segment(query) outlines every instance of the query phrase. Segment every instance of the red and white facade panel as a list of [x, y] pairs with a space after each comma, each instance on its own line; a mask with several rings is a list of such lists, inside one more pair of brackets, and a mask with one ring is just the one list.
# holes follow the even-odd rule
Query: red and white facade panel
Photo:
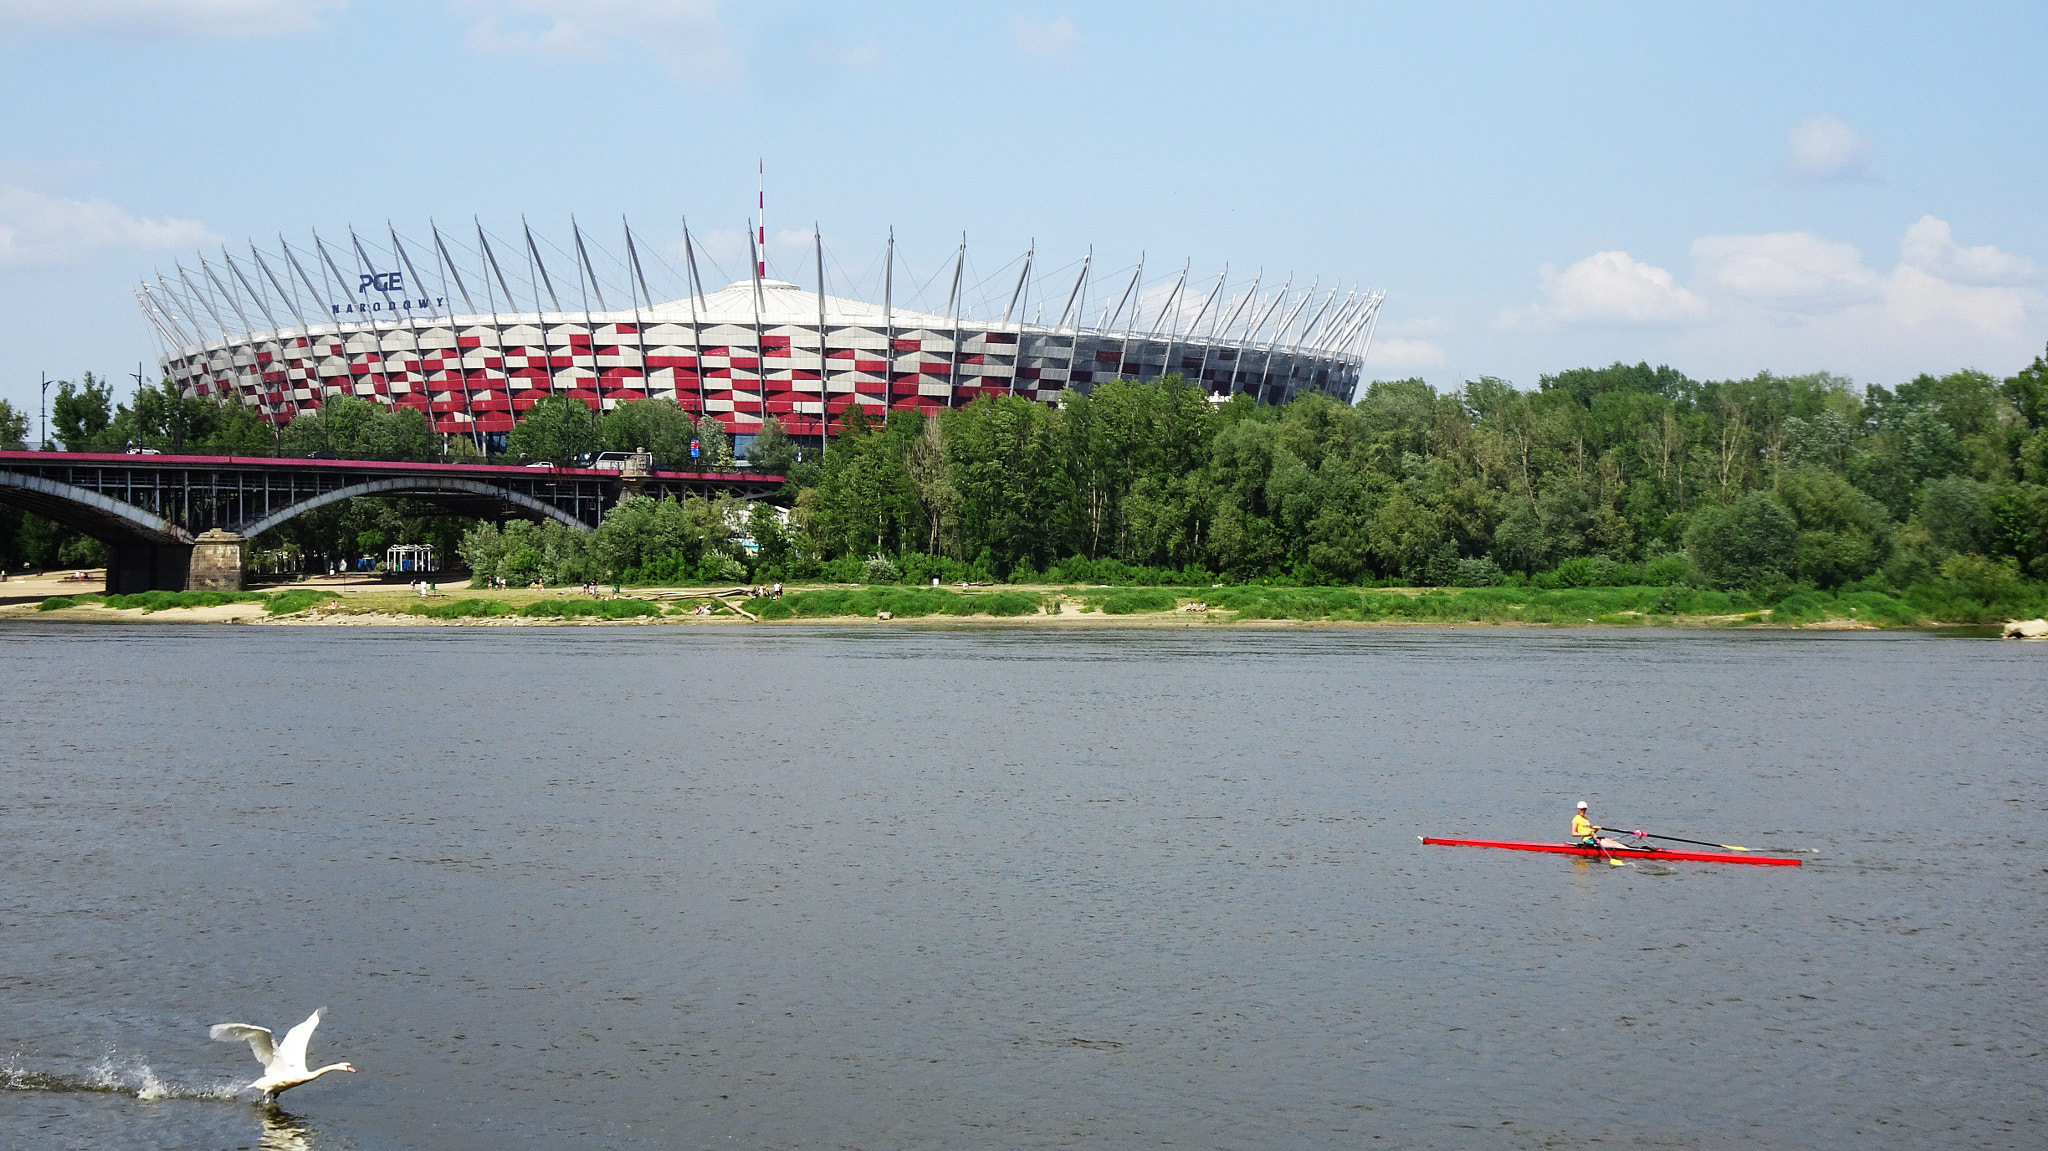
[[[191, 396], [232, 395], [282, 423], [340, 393], [420, 410], [440, 432], [501, 433], [541, 396], [566, 395], [599, 409], [643, 398], [668, 398], [692, 414], [712, 414], [732, 433], [751, 434], [771, 415], [793, 434], [814, 435], [856, 403], [876, 414], [895, 409], [942, 410], [987, 394], [1015, 394], [1051, 402], [1067, 387], [1088, 391], [1096, 382], [1119, 378], [1147, 380], [1178, 373], [1220, 396], [1245, 392], [1274, 404], [1314, 390], [1348, 401], [1360, 379], [1363, 347], [1379, 297], [1350, 309], [1345, 334], [1305, 345], [1272, 339], [1169, 336], [957, 320], [812, 293], [778, 280], [747, 280], [713, 293], [610, 313], [558, 312], [481, 315], [407, 314], [390, 319], [263, 331], [173, 349], [162, 358], [163, 371]], [[181, 327], [157, 321], [165, 335]]]

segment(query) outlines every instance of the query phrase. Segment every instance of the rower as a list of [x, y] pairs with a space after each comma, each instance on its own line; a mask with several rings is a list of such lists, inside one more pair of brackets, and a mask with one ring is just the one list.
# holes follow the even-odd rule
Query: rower
[[1623, 850], [1632, 850], [1629, 846], [1615, 840], [1601, 837], [1597, 834], [1604, 829], [1590, 822], [1588, 804], [1584, 800], [1577, 802], [1577, 809], [1573, 818], [1571, 834], [1574, 843], [1580, 846], [1598, 848], [1603, 847], [1610, 851]]

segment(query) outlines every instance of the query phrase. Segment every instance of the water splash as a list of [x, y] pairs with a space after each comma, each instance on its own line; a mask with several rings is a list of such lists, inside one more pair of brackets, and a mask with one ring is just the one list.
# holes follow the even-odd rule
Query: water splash
[[241, 1087], [240, 1081], [193, 1083], [169, 1083], [139, 1057], [125, 1057], [111, 1051], [78, 1075], [28, 1066], [18, 1053], [0, 1062], [0, 1090], [60, 1092], [86, 1092], [126, 1095], [147, 1103], [168, 1099], [235, 1099]]

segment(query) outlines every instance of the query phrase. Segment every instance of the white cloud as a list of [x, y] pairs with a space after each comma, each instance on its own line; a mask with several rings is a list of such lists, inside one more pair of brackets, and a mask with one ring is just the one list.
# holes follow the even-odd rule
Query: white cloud
[[57, 33], [139, 39], [166, 37], [207, 38], [242, 38], [308, 31], [320, 27], [322, 16], [344, 9], [347, 0], [0, 0], [0, 33]]
[[2029, 294], [2010, 287], [1989, 287], [1961, 284], [1938, 277], [1915, 265], [1902, 262], [1886, 282], [1884, 296], [1887, 320], [1909, 328], [1967, 329], [1987, 335], [2010, 339], [2020, 337], [2027, 328]]
[[1851, 245], [1830, 241], [1805, 233], [1775, 233], [1762, 235], [1701, 237], [1691, 248], [1704, 279], [1703, 287], [1721, 290], [1751, 300], [1801, 302], [1874, 298], [1879, 289], [1879, 277], [1865, 265], [1859, 252]]
[[2037, 270], [2032, 260], [2007, 253], [1989, 245], [1965, 248], [1956, 243], [1949, 223], [1926, 214], [1907, 229], [1901, 245], [1902, 262], [1942, 278], [1972, 284], [2012, 284], [2032, 278]]
[[1835, 116], [1822, 115], [1803, 120], [1788, 132], [1786, 152], [1781, 163], [1781, 171], [1790, 179], [1813, 182], [1864, 182], [1876, 179], [1868, 166], [1873, 153], [1872, 145], [1855, 129]]
[[219, 241], [199, 222], [184, 220], [154, 220], [134, 216], [105, 199], [80, 200], [58, 197], [13, 185], [0, 185], [0, 266], [58, 266], [79, 262], [97, 251], [191, 248]]
[[1447, 359], [1441, 345], [1431, 341], [1401, 337], [1380, 336], [1374, 339], [1367, 353], [1366, 362], [1375, 370], [1410, 371], [1443, 366]]
[[1016, 15], [1011, 22], [1012, 37], [1018, 50], [1024, 55], [1060, 64], [1071, 64], [1080, 42], [1079, 30], [1062, 15], [1048, 21], [1034, 20]]
[[1798, 371], [1824, 367], [1882, 381], [1973, 365], [1995, 370], [2026, 362], [2037, 350], [2048, 303], [2027, 280], [2037, 272], [2033, 261], [1989, 246], [1966, 248], [1955, 242], [1949, 224], [1928, 215], [1904, 230], [1900, 260], [1888, 271], [1869, 268], [1852, 246], [1805, 233], [1703, 237], [1693, 245], [1699, 272], [1693, 285], [1712, 305], [1712, 323], [1688, 331], [1666, 354], [1724, 364], [1711, 370], [1751, 371], [1764, 364], [1787, 365]]
[[2015, 286], [2035, 275], [2034, 262], [1991, 246], [1963, 247], [1955, 241], [1949, 224], [1929, 214], [1907, 228], [1901, 241], [1901, 260], [1887, 276], [1868, 268], [1854, 247], [1804, 233], [1703, 237], [1692, 246], [1701, 274], [1700, 286], [1726, 307], [1768, 306], [1778, 323], [1861, 326], [1876, 340], [1880, 328], [1893, 332], [1944, 328], [2017, 338], [2026, 326], [2031, 294]]
[[1624, 251], [1606, 251], [1582, 259], [1560, 273], [1546, 263], [1539, 270], [1541, 301], [1526, 308], [1505, 311], [1494, 321], [1497, 328], [1549, 331], [1561, 326], [1590, 324], [1605, 325], [1662, 326], [1696, 323], [1706, 317], [1707, 305], [1698, 295], [1676, 284], [1668, 270], [1634, 260]]
[[458, 8], [473, 15], [467, 41], [474, 50], [494, 54], [525, 55], [544, 60], [587, 62], [608, 58], [615, 42], [636, 43], [651, 52], [670, 73], [681, 79], [715, 84], [733, 81], [740, 71], [719, 18], [719, 0], [452, 0]]

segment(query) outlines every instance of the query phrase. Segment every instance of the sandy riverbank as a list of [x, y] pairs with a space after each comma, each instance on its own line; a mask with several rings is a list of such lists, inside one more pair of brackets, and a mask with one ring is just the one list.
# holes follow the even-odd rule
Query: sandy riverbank
[[[1598, 618], [1494, 619], [1394, 618], [1369, 620], [1239, 619], [1234, 611], [1176, 610], [1110, 615], [1087, 601], [1110, 589], [1047, 585], [960, 589], [963, 593], [1018, 592], [1043, 598], [1045, 605], [1036, 613], [1018, 616], [960, 616], [939, 614], [891, 619], [854, 615], [757, 620], [739, 611], [746, 594], [713, 596], [734, 589], [632, 588], [616, 598], [654, 604], [661, 613], [618, 619], [513, 614], [442, 619], [414, 612], [476, 599], [493, 600], [517, 613], [543, 601], [588, 608], [592, 599], [570, 589], [473, 589], [459, 583], [422, 595], [403, 584], [360, 575], [321, 576], [289, 584], [252, 586], [256, 592], [311, 591], [319, 596], [308, 610], [274, 616], [257, 602], [161, 609], [115, 608], [91, 600], [52, 612], [38, 609], [48, 598], [96, 593], [104, 586], [102, 571], [88, 571], [82, 580], [73, 572], [54, 572], [38, 577], [11, 576], [0, 587], [0, 624], [29, 620], [85, 624], [221, 624], [310, 627], [451, 627], [792, 626], [881, 627], [908, 625], [1059, 629], [1220, 627], [1266, 629], [1337, 628], [1614, 628], [1655, 627], [1831, 631], [1880, 629], [1863, 620], [1834, 618], [1798, 624], [1767, 623], [1762, 612], [1720, 615], [1650, 615], [1626, 611]], [[693, 615], [689, 609], [700, 604], [716, 605], [715, 615]], [[1395, 594], [1422, 595], [1430, 589], [1377, 589]], [[818, 589], [791, 585], [790, 594]]]

